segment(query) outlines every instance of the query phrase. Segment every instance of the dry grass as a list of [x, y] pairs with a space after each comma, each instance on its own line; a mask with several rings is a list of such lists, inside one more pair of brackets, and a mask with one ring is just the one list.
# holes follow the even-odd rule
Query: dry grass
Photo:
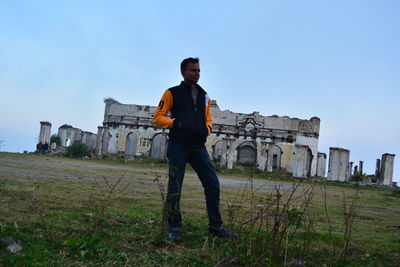
[[[187, 231], [186, 242], [179, 249], [167, 243], [158, 235], [159, 226], [156, 222], [148, 224], [149, 220], [158, 220], [161, 216], [162, 204], [160, 200], [160, 190], [154, 179], [158, 177], [159, 182], [165, 185], [167, 181], [167, 168], [154, 167], [150, 164], [134, 164], [70, 159], [45, 156], [8, 154], [0, 153], [0, 197], [6, 201], [0, 204], [0, 235], [16, 233], [32, 246], [26, 255], [38, 255], [35, 249], [44, 247], [51, 251], [46, 262], [63, 263], [60, 265], [73, 265], [78, 262], [87, 265], [97, 262], [113, 264], [111, 258], [115, 257], [116, 266], [123, 262], [156, 265], [163, 261], [171, 263], [171, 257], [178, 257], [174, 263], [180, 264], [191, 262], [212, 266], [219, 262], [237, 264], [253, 261], [248, 258], [240, 259], [233, 255], [239, 252], [226, 242], [217, 250], [214, 242], [204, 235], [207, 223], [203, 190], [198, 180], [190, 170], [186, 176], [183, 190], [181, 206]], [[313, 251], [315, 258], [329, 256], [332, 246], [329, 231], [336, 240], [345, 233], [343, 207], [349, 207], [353, 196], [358, 192], [358, 204], [355, 211], [350, 242], [347, 248], [360, 263], [363, 256], [369, 264], [385, 259], [386, 264], [395, 266], [400, 256], [400, 198], [393, 197], [384, 189], [362, 187], [300, 183], [290, 202], [290, 208], [298, 208], [302, 206], [306, 190], [315, 189], [307, 211], [312, 218], [312, 229], [320, 234], [318, 243], [325, 255], [319, 255], [317, 251]], [[236, 205], [240, 207], [234, 215], [244, 221], [251, 222], [257, 214], [257, 205], [266, 205], [266, 198], [276, 193], [276, 186], [280, 186], [280, 193], [284, 202], [291, 195], [293, 182], [255, 179], [253, 186], [248, 183], [248, 177], [221, 177], [234, 182], [225, 182], [221, 187], [221, 205], [226, 224], [229, 222], [230, 207]], [[89, 257], [81, 261], [73, 255], [85, 241], [88, 248], [81, 250]], [[110, 255], [102, 251], [103, 247], [116, 246]], [[290, 257], [294, 252], [286, 248], [285, 262], [290, 262]], [[0, 256], [4, 255], [5, 246], [0, 245]], [[92, 233], [94, 229], [95, 235], [82, 237], [82, 233]], [[338, 256], [342, 248], [336, 244]], [[226, 257], [221, 259], [218, 253], [225, 253]], [[139, 245], [133, 245], [131, 240], [136, 240]], [[101, 237], [102, 242], [97, 240], [98, 232]], [[116, 239], [103, 236], [116, 235]], [[19, 262], [24, 262], [22, 258], [15, 257]], [[131, 225], [136, 225], [137, 229], [133, 231]], [[43, 245], [37, 240], [49, 242]], [[9, 258], [8, 263], [16, 262]], [[65, 261], [59, 261], [63, 256]], [[361, 250], [364, 254], [358, 255]]]

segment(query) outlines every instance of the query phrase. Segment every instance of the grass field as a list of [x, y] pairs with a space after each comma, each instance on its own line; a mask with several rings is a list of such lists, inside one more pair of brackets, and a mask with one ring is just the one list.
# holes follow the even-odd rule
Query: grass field
[[397, 191], [381, 188], [311, 182], [294, 180], [281, 171], [268, 175], [249, 169], [230, 171], [222, 170], [219, 174], [221, 185], [221, 207], [226, 228], [239, 234], [240, 238], [233, 240], [216, 239], [208, 234], [203, 189], [193, 171], [189, 167], [184, 183], [181, 205], [184, 219], [183, 242], [176, 244], [167, 241], [162, 212], [167, 180], [167, 166], [165, 162], [150, 161], [128, 162], [113, 160], [79, 160], [53, 156], [0, 153], [0, 238], [7, 238], [19, 241], [23, 251], [15, 254], [7, 252], [7, 242], [0, 242], [0, 266], [285, 266], [400, 266], [400, 195]]

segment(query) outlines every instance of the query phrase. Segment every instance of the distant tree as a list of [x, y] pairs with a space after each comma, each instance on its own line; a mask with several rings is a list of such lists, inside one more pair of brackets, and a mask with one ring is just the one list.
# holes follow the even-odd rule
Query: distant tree
[[60, 146], [61, 144], [61, 138], [56, 134], [55, 134], [51, 136], [50, 140], [50, 144], [55, 143], [58, 145], [56, 146]]
[[4, 140], [0, 139], [0, 150], [4, 145]]
[[77, 141], [79, 142], [73, 142], [70, 146], [66, 148], [66, 151], [64, 155], [67, 157], [82, 158], [86, 156], [89, 157], [91, 157], [91, 151], [89, 147], [82, 143], [83, 142]]

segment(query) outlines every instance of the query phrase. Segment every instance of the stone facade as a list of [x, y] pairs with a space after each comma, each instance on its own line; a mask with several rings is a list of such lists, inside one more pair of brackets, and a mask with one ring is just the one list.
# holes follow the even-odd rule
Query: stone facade
[[[216, 102], [212, 99], [211, 108], [213, 123], [213, 130], [207, 140], [206, 147], [213, 160], [222, 167], [232, 168], [238, 163], [254, 165], [261, 170], [269, 172], [274, 168], [280, 168], [292, 173], [296, 150], [296, 145], [306, 146], [308, 159], [306, 176], [315, 176], [317, 172], [318, 146], [320, 118], [314, 117], [309, 120], [302, 120], [297, 118], [281, 117], [276, 115], [270, 116], [262, 116], [257, 111], [250, 114], [236, 113], [227, 110], [221, 111]], [[168, 130], [157, 128], [152, 122], [156, 107], [140, 105], [122, 104], [113, 99], [106, 99], [103, 125], [98, 128], [96, 147], [96, 153], [100, 155], [111, 153], [122, 153], [135, 156], [146, 155], [165, 159]]]

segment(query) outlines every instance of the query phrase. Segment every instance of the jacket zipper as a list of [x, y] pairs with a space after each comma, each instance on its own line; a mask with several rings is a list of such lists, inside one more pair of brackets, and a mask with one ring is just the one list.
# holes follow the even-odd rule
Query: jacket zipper
[[[196, 120], [196, 127], [201, 128], [199, 124], [200, 124], [199, 114], [198, 113], [196, 105], [193, 100], [193, 98], [190, 91], [188, 91], [189, 96], [191, 100], [191, 102], [193, 106], [195, 112]], [[199, 93], [198, 94], [199, 96]]]

